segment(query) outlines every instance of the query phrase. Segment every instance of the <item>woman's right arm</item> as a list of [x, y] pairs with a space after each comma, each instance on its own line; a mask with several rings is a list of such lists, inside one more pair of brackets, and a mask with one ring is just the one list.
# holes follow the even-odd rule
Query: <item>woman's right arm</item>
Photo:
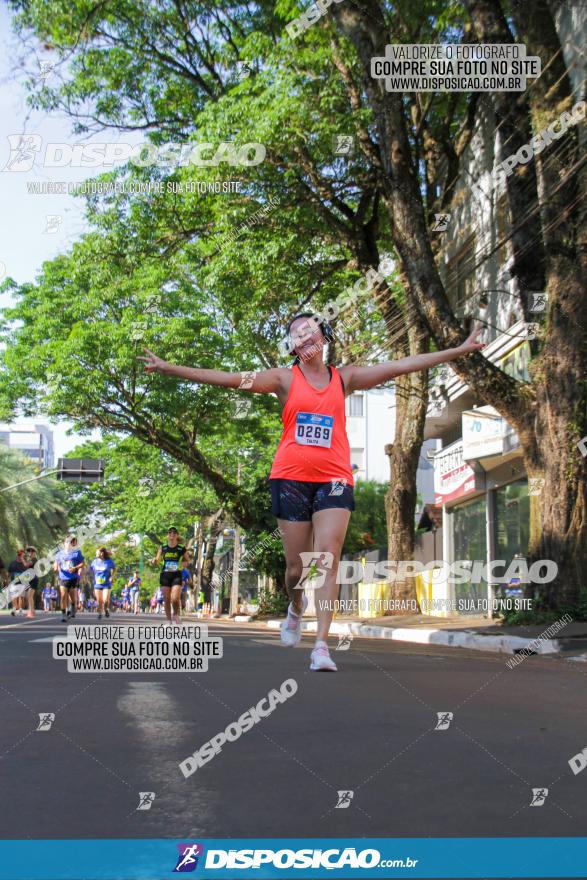
[[254, 393], [276, 393], [282, 390], [284, 379], [290, 372], [285, 368], [276, 368], [258, 371], [231, 372], [201, 368], [194, 368], [170, 364], [153, 353], [145, 347], [146, 357], [138, 357], [144, 362], [146, 373], [159, 372], [165, 375], [175, 376], [199, 384], [205, 384], [250, 391]]
[[151, 560], [151, 564], [154, 565], [159, 565], [161, 561], [162, 550], [162, 546], [160, 545], [157, 552], [156, 556]]

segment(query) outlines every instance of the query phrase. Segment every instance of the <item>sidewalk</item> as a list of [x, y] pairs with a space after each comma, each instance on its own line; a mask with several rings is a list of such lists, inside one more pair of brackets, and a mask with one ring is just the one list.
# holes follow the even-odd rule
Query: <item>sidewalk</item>
[[[549, 640], [546, 636], [535, 642], [552, 624], [543, 624], [528, 626], [505, 626], [499, 621], [476, 616], [465, 617], [457, 616], [443, 618], [424, 615], [398, 615], [366, 619], [354, 616], [335, 617], [330, 630], [333, 635], [351, 634], [355, 637], [390, 639], [405, 642], [441, 645], [509, 654], [514, 654], [526, 648], [537, 654], [551, 654], [587, 650], [587, 622], [572, 622], [564, 626], [557, 635]], [[307, 617], [302, 624], [302, 632], [315, 632], [317, 627], [316, 619]], [[268, 620], [265, 625], [270, 629], [279, 629], [282, 620]]]

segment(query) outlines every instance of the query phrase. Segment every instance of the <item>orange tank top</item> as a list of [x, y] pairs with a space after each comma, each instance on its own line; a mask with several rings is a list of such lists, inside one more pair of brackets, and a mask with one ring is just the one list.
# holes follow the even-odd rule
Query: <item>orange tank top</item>
[[324, 389], [318, 390], [309, 384], [299, 366], [294, 364], [291, 387], [282, 414], [283, 434], [278, 447], [269, 479], [287, 479], [312, 482], [343, 481], [350, 485], [354, 485], [350, 461], [350, 450], [346, 429], [345, 401], [342, 380], [336, 368], [331, 367], [331, 380]]

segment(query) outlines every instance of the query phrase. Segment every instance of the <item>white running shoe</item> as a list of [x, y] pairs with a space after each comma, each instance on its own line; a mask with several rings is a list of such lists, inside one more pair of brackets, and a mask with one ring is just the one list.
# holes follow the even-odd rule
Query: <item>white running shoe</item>
[[310, 669], [316, 671], [337, 671], [337, 666], [331, 658], [326, 643], [321, 642], [316, 645], [311, 654], [311, 660]]
[[308, 604], [308, 600], [305, 594], [302, 595], [302, 610], [300, 614], [295, 614], [292, 610], [291, 602], [288, 608], [286, 619], [281, 624], [281, 640], [284, 645], [294, 647], [301, 641], [301, 628], [302, 618]]
[[172, 620], [171, 622], [175, 625], [181, 625], [181, 619], [179, 615], [174, 615], [176, 614], [172, 615]]

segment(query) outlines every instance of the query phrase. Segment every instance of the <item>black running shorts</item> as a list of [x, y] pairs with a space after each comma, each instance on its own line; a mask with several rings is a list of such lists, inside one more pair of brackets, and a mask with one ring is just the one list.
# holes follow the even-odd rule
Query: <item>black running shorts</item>
[[270, 479], [272, 506], [272, 512], [277, 518], [295, 522], [311, 521], [313, 514], [321, 510], [338, 508], [353, 511], [355, 507], [353, 487], [342, 481], [313, 482], [284, 479]]
[[162, 571], [160, 575], [160, 587], [166, 587], [181, 586], [182, 582], [182, 576], [181, 571]]
[[79, 578], [73, 578], [68, 580], [60, 579], [59, 582], [60, 587], [68, 589], [75, 589], [79, 588]]

